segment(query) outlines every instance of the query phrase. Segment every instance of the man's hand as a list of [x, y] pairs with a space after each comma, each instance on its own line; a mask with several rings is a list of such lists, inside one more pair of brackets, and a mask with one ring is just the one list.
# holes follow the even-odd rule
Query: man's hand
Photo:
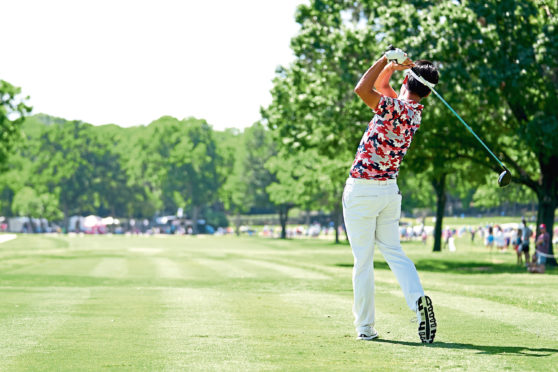
[[395, 47], [391, 46], [386, 51], [384, 54], [388, 61], [394, 61], [398, 63], [399, 64], [404, 64], [407, 59], [407, 55], [405, 52], [398, 48], [393, 48]]
[[397, 70], [401, 71], [402, 70], [408, 69], [416, 66], [415, 65], [408, 57], [402, 64], [397, 63], [393, 61], [388, 64], [388, 68], [392, 69], [393, 71]]

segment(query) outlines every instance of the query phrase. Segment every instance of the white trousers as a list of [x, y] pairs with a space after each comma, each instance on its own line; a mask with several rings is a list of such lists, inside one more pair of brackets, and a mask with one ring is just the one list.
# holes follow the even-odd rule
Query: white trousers
[[412, 261], [405, 255], [400, 244], [399, 223], [401, 208], [401, 196], [395, 180], [385, 181], [374, 181], [349, 178], [346, 183], [343, 195], [343, 209], [345, 224], [354, 259], [353, 276], [352, 275], [354, 298], [353, 311], [357, 333], [369, 333], [375, 322], [374, 285], [374, 271], [373, 264], [374, 244], [377, 243], [380, 251], [395, 275], [404, 294], [407, 304], [412, 311], [416, 311], [416, 302], [424, 293], [417, 271]]

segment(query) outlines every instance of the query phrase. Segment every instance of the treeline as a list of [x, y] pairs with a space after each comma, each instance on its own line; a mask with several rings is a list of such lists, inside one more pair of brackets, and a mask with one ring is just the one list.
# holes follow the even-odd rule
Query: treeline
[[237, 158], [241, 139], [238, 131], [215, 132], [204, 120], [192, 119], [178, 120], [171, 117], [163, 117], [146, 126], [123, 128], [114, 125], [94, 126], [78, 121], [69, 121], [44, 115], [26, 117], [21, 128], [24, 137], [14, 148], [0, 180], [0, 214], [7, 216], [16, 215], [44, 218], [56, 221], [63, 220], [66, 227], [70, 215], [95, 214], [105, 216], [152, 219], [156, 215], [175, 214], [178, 208], [183, 208], [192, 220], [195, 232], [197, 228], [197, 221], [203, 217], [218, 225], [227, 225], [222, 200], [235, 198], [234, 191], [226, 192], [226, 185]]
[[[24, 118], [21, 129], [22, 137], [13, 150], [0, 181], [0, 216], [18, 215], [60, 221], [68, 228], [68, 216], [91, 214], [139, 219], [172, 214], [182, 207], [197, 233], [197, 221], [203, 219], [213, 226], [227, 226], [230, 219], [234, 223], [240, 214], [255, 212], [278, 213], [284, 234], [289, 210], [294, 207], [307, 211], [316, 210], [331, 214], [336, 226], [342, 222], [340, 201], [344, 183], [352, 156], [331, 159], [315, 150], [286, 152], [277, 133], [258, 123], [242, 131], [234, 129], [216, 131], [206, 121], [193, 118], [181, 120], [171, 117], [163, 117], [145, 126], [125, 128], [114, 125], [95, 126], [78, 121], [71, 121], [40, 114]], [[404, 209], [427, 208], [432, 205], [431, 190], [420, 175], [401, 185], [406, 195]], [[471, 188], [465, 192], [472, 197]]]

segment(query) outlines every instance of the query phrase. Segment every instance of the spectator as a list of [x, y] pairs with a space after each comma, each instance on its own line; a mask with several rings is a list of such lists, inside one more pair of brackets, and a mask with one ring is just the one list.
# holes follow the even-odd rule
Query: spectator
[[522, 234], [522, 230], [520, 227], [516, 232], [513, 239], [513, 247], [516, 252], [517, 256], [517, 265], [522, 265], [522, 258], [521, 245], [522, 243], [521, 238]]
[[486, 246], [492, 249], [492, 248], [494, 244], [494, 238], [492, 225], [488, 227], [488, 232], [486, 240]]
[[525, 258], [525, 262], [526, 266], [529, 264], [530, 260], [530, 255], [529, 251], [530, 247], [529, 248], [530, 242], [530, 237], [532, 233], [528, 226], [527, 225], [525, 219], [522, 220], [521, 237], [521, 243], [518, 249], [518, 256], [522, 256], [520, 255], [523, 254]]
[[546, 264], [546, 259], [549, 255], [550, 241], [550, 237], [546, 229], [546, 225], [542, 223], [539, 227], [539, 235], [536, 240], [535, 253], [536, 261], [534, 258], [534, 262], [529, 268], [529, 272], [536, 273], [544, 273]]
[[505, 239], [503, 231], [499, 225], [495, 226], [496, 230], [494, 234], [494, 241], [498, 251], [504, 251], [505, 249]]

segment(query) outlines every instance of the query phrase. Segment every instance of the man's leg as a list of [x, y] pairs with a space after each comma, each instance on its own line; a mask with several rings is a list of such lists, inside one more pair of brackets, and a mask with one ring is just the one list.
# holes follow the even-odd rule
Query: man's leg
[[401, 196], [397, 194], [393, 194], [391, 199], [385, 208], [380, 211], [377, 219], [376, 234], [376, 238], [379, 248], [395, 275], [403, 291], [408, 307], [417, 313], [417, 318], [419, 322], [418, 329], [418, 334], [422, 343], [432, 343], [436, 333], [437, 325], [431, 299], [425, 295], [416, 269], [412, 261], [407, 257], [403, 251], [399, 241], [398, 228], [398, 224], [400, 216]]
[[414, 264], [404, 253], [401, 246], [399, 236], [399, 226], [401, 199], [401, 195], [395, 194], [392, 199], [388, 204], [379, 214], [377, 218], [376, 235], [376, 241], [380, 250], [397, 279], [402, 289], [408, 306], [412, 311], [416, 311], [417, 307], [417, 300], [424, 295], [424, 291]]
[[347, 233], [354, 257], [353, 275], [352, 275], [354, 299], [353, 312], [355, 319], [354, 323], [358, 334], [370, 334], [374, 326], [375, 318], [374, 293], [374, 271], [373, 266], [374, 238], [376, 219], [373, 212], [375, 197], [354, 197], [351, 192], [346, 192], [344, 197], [343, 206], [344, 219]]

